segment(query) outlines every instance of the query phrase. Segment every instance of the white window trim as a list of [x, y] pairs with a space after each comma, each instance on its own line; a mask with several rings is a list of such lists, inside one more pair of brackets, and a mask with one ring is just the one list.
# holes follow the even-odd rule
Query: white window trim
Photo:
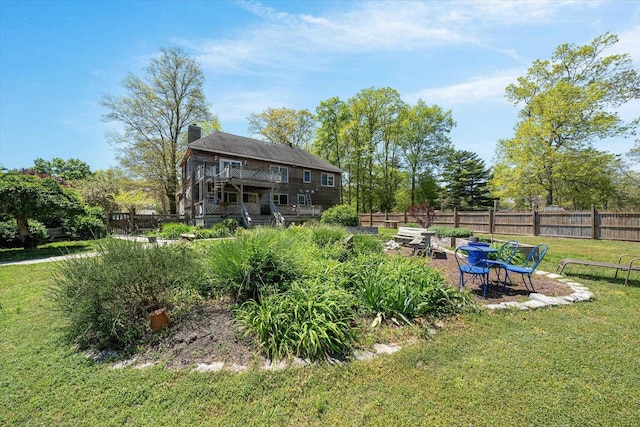
[[[335, 175], [331, 173], [322, 172], [321, 175], [321, 186], [326, 187], [335, 187]], [[326, 177], [326, 184], [323, 183], [324, 180], [323, 177]], [[331, 184], [329, 184], [329, 177], [331, 177]]]
[[304, 194], [297, 194], [297, 204], [301, 206], [306, 205], [306, 195]]
[[[288, 168], [283, 166], [275, 165], [270, 165], [270, 170], [273, 172], [280, 172], [282, 178], [282, 182], [289, 182], [289, 177]], [[286, 172], [286, 180], [285, 178], [282, 174], [282, 170], [285, 170]], [[274, 170], [274, 168], [276, 168], [279, 170]]]
[[[312, 174], [311, 170], [303, 170], [303, 182], [306, 183], [311, 183], [312, 178]], [[305, 179], [305, 175], [308, 171], [309, 177], [309, 179], [307, 180]]]
[[[276, 200], [273, 200], [273, 203], [277, 205], [288, 205], [289, 201], [289, 198], [287, 193], [274, 193], [273, 195], [273, 199], [275, 199], [277, 198], [277, 202]], [[280, 203], [280, 197], [282, 196], [286, 196], [287, 200], [287, 203], [283, 204]]]

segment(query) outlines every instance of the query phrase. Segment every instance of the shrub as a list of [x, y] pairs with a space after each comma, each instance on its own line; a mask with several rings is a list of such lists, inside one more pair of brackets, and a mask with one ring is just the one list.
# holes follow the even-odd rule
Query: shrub
[[311, 228], [312, 230], [312, 242], [316, 245], [321, 248], [328, 245], [332, 244], [337, 243], [343, 240], [347, 237], [347, 233], [345, 229], [341, 227], [324, 225], [319, 225]]
[[215, 226], [212, 228], [206, 229], [200, 228], [195, 231], [196, 239], [203, 239], [218, 238], [229, 237], [233, 235], [231, 231], [225, 226], [221, 225], [222, 226]]
[[355, 254], [361, 255], [381, 253], [383, 249], [383, 244], [381, 240], [377, 237], [372, 235], [366, 234], [355, 234], [354, 237], [354, 250]]
[[123, 349], [136, 345], [145, 337], [149, 327], [149, 312], [163, 307], [170, 311], [181, 303], [181, 296], [188, 296], [187, 301], [192, 300], [194, 286], [203, 280], [204, 275], [199, 261], [188, 247], [179, 245], [164, 246], [154, 245], [146, 247], [134, 242], [108, 239], [98, 246], [98, 257], [76, 258], [62, 263], [54, 276], [54, 289], [52, 297], [56, 307], [69, 323], [68, 336], [83, 347]]
[[162, 231], [158, 234], [162, 237], [168, 239], [179, 239], [181, 234], [189, 234], [195, 231], [195, 227], [180, 223], [163, 223]]
[[229, 294], [241, 303], [250, 299], [259, 301], [262, 297], [288, 289], [291, 282], [302, 275], [303, 267], [298, 255], [299, 244], [288, 233], [268, 228], [259, 228], [254, 231], [244, 233], [236, 239], [220, 241], [211, 246], [207, 258], [212, 278], [211, 293], [222, 293]]
[[85, 209], [85, 214], [76, 216], [72, 221], [71, 230], [72, 234], [83, 240], [97, 239], [106, 236], [106, 216], [103, 209], [100, 207], [89, 207]]
[[467, 295], [447, 286], [441, 275], [436, 270], [427, 267], [420, 259], [397, 257], [379, 257], [380, 262], [375, 262], [375, 258], [363, 260], [368, 264], [361, 267], [353, 277], [353, 289], [360, 300], [365, 311], [371, 313], [382, 313], [386, 318], [394, 317], [410, 323], [412, 319], [428, 315], [437, 316], [453, 313], [468, 304], [470, 300]]
[[290, 356], [320, 360], [332, 355], [346, 355], [351, 351], [355, 335], [351, 324], [354, 320], [353, 297], [343, 290], [332, 287], [317, 281], [306, 283], [294, 283], [291, 289], [281, 294], [273, 294], [258, 302], [252, 300], [247, 302], [236, 311], [236, 319], [247, 328], [247, 332], [256, 334], [261, 346], [268, 357], [272, 359], [278, 359]]
[[[12, 220], [0, 222], [0, 247], [5, 248], [14, 248], [21, 247], [22, 245], [18, 231], [17, 223], [15, 219], [10, 219]], [[46, 228], [42, 223], [36, 220], [30, 219], [28, 221], [29, 230], [37, 245], [45, 243], [48, 241], [48, 236]]]
[[405, 227], [410, 227], [417, 228], [421, 227], [420, 224], [413, 222], [408, 222], [402, 225]]
[[440, 226], [433, 226], [428, 228], [430, 231], [434, 231], [437, 237], [443, 237], [462, 238], [469, 237], [473, 235], [473, 231], [469, 229], [465, 228], [459, 228]]
[[359, 218], [355, 208], [349, 205], [336, 205], [324, 211], [321, 216], [321, 223], [346, 226], [359, 226]]

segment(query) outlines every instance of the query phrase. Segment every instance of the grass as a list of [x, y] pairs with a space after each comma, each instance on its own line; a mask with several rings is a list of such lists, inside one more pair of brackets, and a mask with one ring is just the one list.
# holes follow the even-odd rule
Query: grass
[[[2, 266], [0, 275], [0, 425], [190, 425], [455, 425], [502, 426], [525, 425], [635, 426], [640, 424], [640, 291], [637, 278], [630, 287], [610, 280], [614, 273], [602, 268], [581, 281], [595, 293], [595, 301], [526, 312], [513, 311], [464, 315], [447, 324], [433, 339], [406, 346], [401, 352], [370, 361], [272, 372], [250, 371], [239, 374], [224, 372], [203, 374], [157, 368], [116, 370], [92, 363], [61, 340], [63, 325], [47, 299], [54, 265], [46, 263], [29, 266]], [[583, 257], [610, 260], [622, 252], [640, 252], [640, 244], [559, 239], [519, 238], [524, 243], [548, 242], [551, 248], [542, 268], [553, 271], [560, 257]]]
[[67, 241], [63, 242], [56, 242], [39, 245], [36, 249], [26, 250], [20, 248], [0, 249], [0, 263], [5, 262], [14, 262], [35, 259], [39, 259], [57, 256], [90, 252], [95, 251], [97, 241]]

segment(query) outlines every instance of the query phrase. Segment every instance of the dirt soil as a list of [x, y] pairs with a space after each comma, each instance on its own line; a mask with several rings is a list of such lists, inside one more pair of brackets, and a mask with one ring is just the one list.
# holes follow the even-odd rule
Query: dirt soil
[[[249, 338], [241, 338], [241, 334], [233, 322], [230, 310], [231, 304], [227, 301], [214, 301], [201, 304], [177, 325], [156, 333], [160, 335], [157, 343], [135, 357], [134, 364], [139, 365], [147, 363], [163, 362], [167, 367], [177, 369], [192, 368], [200, 364], [225, 363], [225, 369], [242, 369], [242, 367], [262, 366], [268, 362], [264, 357], [260, 356], [258, 350]], [[504, 294], [501, 285], [493, 283], [488, 289], [486, 302], [482, 297], [482, 291], [478, 283], [467, 284], [464, 288], [471, 291], [477, 303], [497, 303], [511, 301], [525, 301], [530, 293], [525, 287], [519, 277], [514, 277], [515, 286], [508, 286]], [[425, 262], [441, 272], [449, 284], [457, 287], [459, 273], [458, 266], [453, 255], [447, 253], [446, 259], [424, 258]], [[568, 286], [543, 276], [535, 275], [533, 280], [536, 291], [549, 296], [564, 296], [572, 292]], [[411, 256], [411, 251], [404, 248], [399, 251], [406, 256]], [[490, 280], [495, 280], [495, 273], [491, 272]]]

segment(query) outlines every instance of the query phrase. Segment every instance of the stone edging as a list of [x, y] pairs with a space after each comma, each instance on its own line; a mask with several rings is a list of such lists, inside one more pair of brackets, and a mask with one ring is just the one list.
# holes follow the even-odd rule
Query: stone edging
[[550, 273], [539, 270], [533, 274], [539, 275], [543, 275], [551, 279], [557, 280], [569, 286], [574, 292], [569, 295], [558, 297], [552, 297], [537, 293], [530, 293], [528, 301], [521, 303], [513, 301], [496, 304], [486, 304], [485, 307], [491, 310], [497, 310], [511, 308], [515, 308], [521, 310], [526, 310], [558, 305], [567, 305], [575, 302], [584, 301], [588, 301], [593, 298], [593, 294], [588, 288], [581, 284], [567, 279], [561, 279], [562, 276], [554, 273]]

